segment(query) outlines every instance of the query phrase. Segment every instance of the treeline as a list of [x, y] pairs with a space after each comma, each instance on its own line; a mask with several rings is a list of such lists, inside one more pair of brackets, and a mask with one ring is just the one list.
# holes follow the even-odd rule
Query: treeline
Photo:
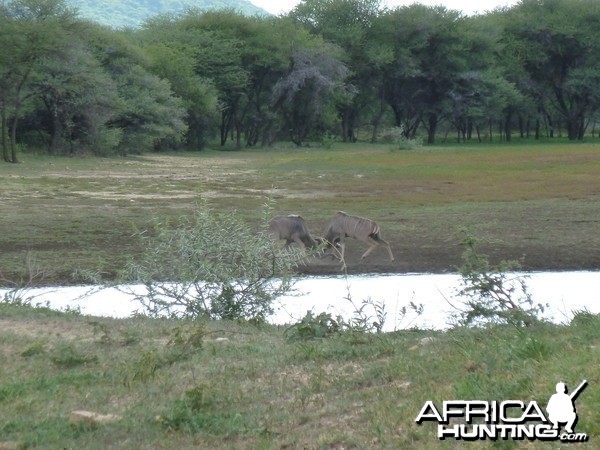
[[200, 149], [209, 141], [216, 140], [222, 145], [267, 146], [279, 140], [290, 140], [300, 146], [309, 140], [336, 139], [351, 142], [360, 138], [375, 141], [392, 128], [409, 140], [421, 135], [429, 144], [451, 132], [460, 139], [510, 139], [514, 133], [537, 138], [565, 133], [569, 139], [581, 139], [596, 121], [600, 103], [600, 2], [593, 0], [523, 0], [516, 6], [470, 17], [446, 8], [415, 5], [393, 9], [382, 8], [380, 0], [304, 0], [289, 15], [280, 17], [245, 17], [231, 10], [204, 13], [192, 10], [181, 16], [165, 15], [154, 17], [137, 30], [113, 30], [81, 19], [63, 0], [14, 0], [0, 3], [0, 105], [3, 160], [15, 162], [21, 145], [44, 149], [51, 154], [91, 153], [100, 155], [177, 148]]

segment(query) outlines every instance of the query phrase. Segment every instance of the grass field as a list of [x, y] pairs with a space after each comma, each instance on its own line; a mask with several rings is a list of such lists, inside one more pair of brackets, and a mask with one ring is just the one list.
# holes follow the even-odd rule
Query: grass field
[[[330, 148], [251, 150], [236, 152], [209, 151], [183, 154], [158, 154], [114, 159], [33, 157], [23, 154], [23, 165], [0, 164], [0, 181], [3, 193], [0, 215], [0, 270], [6, 280], [25, 276], [28, 253], [46, 276], [45, 283], [72, 282], [71, 275], [76, 268], [98, 269], [109, 274], [129, 256], [139, 251], [139, 243], [131, 238], [136, 229], [145, 229], [153, 218], [174, 220], [192, 212], [204, 199], [217, 209], [236, 210], [253, 223], [261, 218], [260, 206], [269, 198], [275, 201], [275, 213], [303, 215], [314, 235], [320, 235], [335, 212], [339, 210], [369, 217], [379, 222], [385, 238], [392, 243], [398, 262], [390, 264], [383, 250], [374, 252], [364, 264], [358, 261], [364, 245], [353, 241], [348, 244], [349, 272], [452, 272], [460, 262], [458, 231], [465, 228], [478, 237], [492, 260], [522, 259], [525, 270], [593, 269], [600, 267], [600, 144], [554, 144], [540, 145], [468, 146], [429, 147], [411, 151], [391, 151], [385, 145], [340, 145]], [[302, 269], [310, 273], [336, 272], [336, 265], [324, 263]]]
[[[574, 311], [569, 326], [536, 323], [529, 327], [494, 326], [480, 329], [406, 330], [389, 333], [340, 332], [323, 339], [288, 341], [284, 327], [222, 321], [152, 319], [144, 317], [116, 319], [81, 316], [76, 311], [58, 312], [0, 298], [0, 450], [72, 448], [99, 449], [308, 449], [561, 448], [597, 448], [600, 437], [600, 315]], [[302, 213], [314, 234], [320, 234], [335, 211], [340, 209], [377, 219], [400, 261], [391, 265], [385, 251], [376, 251], [360, 264], [358, 258], [365, 248], [357, 242], [348, 243], [348, 271], [451, 271], [460, 263], [459, 229], [467, 228], [479, 239], [492, 260], [523, 257], [526, 269], [598, 269], [600, 241], [600, 144], [425, 147], [414, 151], [391, 152], [386, 146], [335, 146], [331, 149], [289, 149], [149, 155], [109, 159], [24, 157], [21, 165], [0, 164], [3, 195], [0, 214], [0, 275], [5, 285], [27, 277], [27, 264], [46, 276], [37, 283], [69, 283], [75, 269], [101, 270], [109, 274], [140, 250], [133, 231], [146, 228], [153, 219], [172, 220], [191, 213], [204, 199], [219, 210], [236, 210], [252, 223], [258, 223], [266, 198], [275, 200], [274, 213]], [[438, 438], [435, 423], [415, 424], [415, 419], [428, 399], [440, 407], [443, 400], [535, 401], [544, 409], [559, 380], [573, 388], [585, 378], [589, 384], [576, 402], [579, 419], [575, 429], [590, 436], [588, 443], [498, 440], [477, 443]], [[71, 412], [79, 410], [119, 416], [106, 423], [71, 421]], [[304, 271], [340, 273], [337, 264], [323, 262]]]
[[[139, 318], [122, 320], [92, 318], [0, 304], [0, 448], [171, 449], [175, 448], [258, 449], [471, 448], [561, 448], [559, 442], [502, 440], [478, 444], [450, 439], [439, 441], [435, 422], [414, 423], [426, 400], [433, 400], [440, 409], [442, 400], [520, 400], [527, 404], [534, 399], [543, 409], [560, 379], [572, 389], [586, 377], [590, 384], [577, 401], [578, 423], [575, 431], [588, 433], [590, 441], [575, 448], [596, 448], [600, 434], [600, 397], [598, 363], [600, 356], [600, 315], [578, 314], [570, 326], [539, 325], [523, 330], [499, 326], [484, 330], [408, 331], [380, 334], [344, 333], [327, 339], [287, 342], [282, 329], [223, 322], [189, 322]], [[103, 424], [73, 424], [69, 415], [76, 409], [120, 416], [121, 420]]]

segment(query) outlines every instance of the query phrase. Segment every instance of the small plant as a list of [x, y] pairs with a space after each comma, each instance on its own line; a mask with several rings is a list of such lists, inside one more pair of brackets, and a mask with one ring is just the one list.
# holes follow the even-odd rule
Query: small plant
[[204, 324], [198, 320], [181, 323], [175, 327], [165, 348], [151, 348], [143, 351], [136, 361], [128, 362], [123, 365], [122, 369], [124, 381], [124, 385], [131, 387], [134, 382], [146, 383], [154, 378], [159, 370], [169, 367], [179, 362], [186, 361], [202, 350], [204, 337], [206, 333]]
[[327, 132], [323, 134], [321, 141], [321, 146], [326, 149], [328, 150], [332, 148], [336, 141], [335, 135], [329, 132]]
[[381, 140], [392, 144], [391, 151], [402, 150], [414, 150], [422, 147], [422, 143], [421, 139], [417, 138], [409, 138], [405, 132], [402, 126], [389, 128], [381, 137]]
[[126, 329], [120, 332], [120, 336], [119, 343], [123, 346], [129, 346], [139, 344], [141, 338], [140, 333], [134, 330]]
[[573, 318], [571, 319], [570, 326], [575, 327], [582, 336], [590, 342], [600, 339], [600, 314], [592, 314], [586, 307], [586, 309], [575, 311], [573, 313]]
[[203, 346], [203, 341], [206, 334], [206, 329], [203, 323], [199, 321], [195, 321], [187, 326], [183, 324], [176, 327], [173, 332], [172, 336], [167, 345], [181, 353], [186, 354], [195, 352], [201, 350]]
[[[353, 305], [354, 309], [353, 315], [346, 321], [341, 315], [334, 318], [330, 313], [322, 312], [315, 316], [312, 311], [308, 311], [306, 315], [298, 322], [286, 329], [285, 336], [288, 341], [308, 340], [328, 337], [345, 332], [363, 333], [370, 332], [381, 332], [387, 314], [385, 310], [385, 306], [383, 302], [375, 302], [369, 298], [362, 301], [361, 305], [357, 307], [352, 300], [350, 296], [346, 298]], [[372, 309], [375, 316], [371, 315], [370, 309]]]
[[544, 305], [534, 303], [531, 295], [528, 290], [526, 282], [527, 277], [513, 273], [521, 265], [515, 261], [504, 261], [496, 266], [492, 266], [485, 255], [480, 254], [477, 249], [477, 240], [470, 235], [466, 235], [461, 242], [465, 248], [463, 255], [463, 265], [458, 269], [462, 279], [462, 286], [458, 291], [458, 295], [464, 300], [455, 317], [458, 325], [467, 326], [483, 325], [487, 323], [508, 323], [519, 327], [530, 325], [539, 319], [544, 310]]
[[3, 275], [0, 270], [0, 287], [8, 287], [16, 291], [20, 289], [30, 288], [32, 286], [43, 281], [47, 275], [46, 271], [41, 267], [37, 259], [33, 253], [29, 251], [26, 251], [24, 259], [24, 272], [26, 276], [17, 281], [9, 279]]
[[253, 434], [261, 434], [265, 431], [263, 427], [255, 425], [251, 417], [244, 413], [223, 409], [224, 400], [220, 399], [214, 387], [205, 384], [201, 384], [186, 391], [183, 397], [174, 401], [170, 408], [160, 420], [163, 426], [170, 431], [175, 430], [219, 436], [229, 436]]
[[358, 307], [353, 301], [349, 289], [346, 299], [354, 309], [353, 313], [350, 319], [344, 323], [346, 329], [350, 331], [359, 332], [381, 332], [385, 322], [387, 315], [385, 308], [385, 304], [383, 301], [377, 302], [370, 298], [364, 299]]
[[88, 323], [92, 326], [94, 336], [99, 335], [99, 342], [104, 345], [109, 345], [113, 343], [113, 338], [112, 331], [107, 324], [97, 321], [89, 321]]
[[548, 357], [552, 352], [552, 348], [546, 341], [535, 336], [528, 335], [521, 331], [517, 336], [517, 338], [511, 348], [512, 353], [520, 360], [531, 359], [540, 362]]
[[[307, 340], [319, 338], [324, 338], [343, 333], [382, 333], [387, 317], [385, 301], [376, 301], [371, 298], [363, 299], [358, 305], [352, 298], [349, 284], [346, 285], [347, 293], [345, 299], [352, 307], [352, 315], [347, 319], [339, 315], [335, 318], [329, 313], [323, 312], [315, 316], [312, 311], [308, 311], [306, 315], [298, 322], [292, 325], [284, 332], [288, 341]], [[403, 306], [399, 311], [400, 320], [404, 319], [410, 311], [419, 316], [423, 313], [423, 304], [418, 305], [411, 301], [407, 306]]]
[[411, 312], [411, 316], [413, 316], [411, 321], [404, 325], [404, 328], [408, 328], [408, 326], [416, 320], [416, 318], [422, 315], [424, 311], [424, 305], [419, 303], [419, 304], [415, 303], [414, 301], [410, 301], [407, 305], [402, 306], [398, 311], [397, 315], [399, 319], [397, 319], [396, 324], [404, 321]]
[[45, 347], [44, 343], [40, 342], [35, 342], [29, 346], [19, 354], [24, 358], [28, 358], [45, 353]]
[[285, 330], [284, 335], [288, 341], [308, 340], [328, 337], [339, 332], [343, 329], [343, 320], [339, 317], [335, 319], [328, 313], [323, 312], [315, 316], [312, 311], [307, 311], [306, 315], [298, 322], [292, 325]]
[[46, 272], [41, 268], [35, 257], [30, 251], [25, 254], [25, 272], [27, 276], [17, 281], [8, 279], [0, 272], [0, 287], [5, 286], [9, 288], [0, 299], [0, 304], [16, 306], [37, 307], [44, 306], [39, 303], [33, 303], [37, 295], [32, 292], [33, 287], [38, 283], [42, 282], [46, 276]]
[[94, 355], [88, 355], [84, 353], [69, 342], [62, 342], [54, 348], [50, 355], [51, 360], [57, 367], [65, 369], [72, 368], [91, 363], [96, 363], [99, 359]]
[[142, 352], [138, 360], [129, 364], [123, 369], [124, 375], [124, 385], [130, 387], [131, 387], [134, 382], [139, 382], [144, 383], [154, 378], [158, 370], [165, 365], [164, 361], [155, 349], [151, 349], [146, 351]]

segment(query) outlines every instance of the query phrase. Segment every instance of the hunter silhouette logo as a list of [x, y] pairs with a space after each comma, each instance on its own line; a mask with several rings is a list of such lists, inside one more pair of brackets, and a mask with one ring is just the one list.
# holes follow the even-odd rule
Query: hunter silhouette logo
[[587, 380], [584, 380], [575, 390], [572, 394], [568, 395], [565, 383], [561, 382], [557, 383], [556, 388], [556, 394], [552, 395], [546, 408], [549, 420], [553, 423], [553, 429], [559, 429], [559, 423], [566, 423], [565, 432], [572, 434], [573, 432], [573, 428], [577, 421], [577, 417], [574, 400], [587, 385]]
[[[440, 440], [451, 438], [458, 440], [495, 440], [499, 439], [559, 441], [566, 442], [585, 442], [590, 437], [585, 433], [575, 433], [574, 428], [578, 419], [574, 401], [587, 386], [587, 380], [583, 380], [573, 392], [569, 394], [565, 382], [556, 383], [556, 393], [551, 396], [546, 407], [547, 416], [536, 401], [525, 402], [518, 400], [494, 401], [470, 400], [457, 400], [443, 401], [442, 407], [438, 409], [433, 401], [426, 401], [415, 420], [418, 425], [425, 421], [433, 421], [438, 423], [437, 435]], [[564, 424], [564, 429], [561, 433], [560, 424]]]

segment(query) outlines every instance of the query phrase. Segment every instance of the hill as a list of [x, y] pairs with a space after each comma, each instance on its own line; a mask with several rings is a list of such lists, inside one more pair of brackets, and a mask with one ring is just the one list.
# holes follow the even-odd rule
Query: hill
[[254, 5], [249, 0], [68, 0], [71, 5], [77, 8], [82, 17], [113, 28], [138, 27], [146, 19], [153, 16], [166, 13], [179, 14], [190, 8], [196, 8], [204, 10], [233, 9], [247, 15], [270, 15], [264, 10]]

